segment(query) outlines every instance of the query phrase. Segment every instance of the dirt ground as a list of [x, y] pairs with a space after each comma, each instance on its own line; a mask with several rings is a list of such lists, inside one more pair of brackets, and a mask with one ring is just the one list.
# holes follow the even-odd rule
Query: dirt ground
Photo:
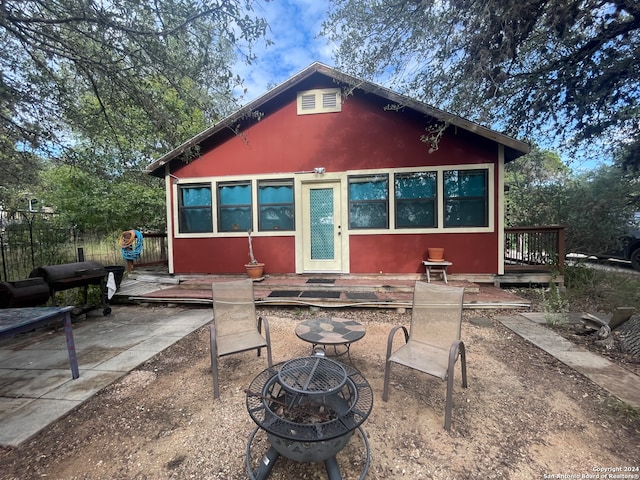
[[[352, 361], [374, 388], [374, 407], [363, 427], [372, 451], [367, 479], [474, 479], [613, 478], [640, 478], [640, 416], [596, 385], [503, 327], [493, 318], [506, 312], [466, 311], [462, 335], [467, 349], [469, 389], [461, 389], [460, 370], [456, 368], [452, 432], [443, 430], [445, 383], [399, 366], [392, 368], [389, 402], [381, 401], [387, 336], [392, 324], [409, 324], [410, 313], [374, 310], [340, 311], [339, 316], [358, 319], [366, 325], [366, 337], [352, 346]], [[223, 358], [221, 372], [221, 399], [213, 401], [207, 327], [203, 327], [104, 390], [18, 448], [0, 449], [0, 479], [247, 479], [245, 463], [247, 442], [255, 426], [246, 410], [244, 390], [266, 366], [265, 357], [256, 358], [255, 351]], [[296, 322], [322, 313], [296, 308], [260, 309], [270, 320], [274, 363], [309, 354], [311, 349], [293, 334]], [[366, 465], [363, 439], [356, 433], [337, 458], [344, 479], [358, 479]], [[279, 458], [270, 479], [327, 479], [324, 464], [302, 464]], [[266, 448], [266, 440], [260, 430], [252, 446], [251, 463], [257, 464]], [[472, 316], [492, 319], [490, 326], [476, 326], [468, 321]]]

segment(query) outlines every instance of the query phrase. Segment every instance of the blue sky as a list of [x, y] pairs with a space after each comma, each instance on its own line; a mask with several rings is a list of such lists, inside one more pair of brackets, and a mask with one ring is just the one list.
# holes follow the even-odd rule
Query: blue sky
[[254, 2], [253, 7], [256, 15], [266, 18], [269, 24], [268, 38], [274, 43], [267, 47], [260, 41], [255, 51], [258, 58], [252, 65], [238, 63], [233, 72], [244, 78], [247, 92], [240, 103], [244, 104], [260, 96], [276, 85], [283, 82], [315, 61], [319, 61], [328, 65], [333, 66], [331, 48], [327, 43], [326, 39], [316, 38], [326, 14], [328, 4], [322, 0], [273, 0], [268, 2], [262, 1]]
[[[274, 44], [265, 47], [264, 41], [259, 41], [254, 50], [257, 58], [250, 66], [239, 61], [234, 68], [234, 73], [243, 78], [247, 92], [240, 99], [240, 104], [243, 105], [267, 92], [271, 88], [285, 81], [317, 60], [333, 67], [333, 46], [328, 43], [327, 39], [317, 37], [329, 6], [325, 0], [258, 0], [253, 2], [254, 14], [266, 18], [269, 25], [267, 36]], [[584, 151], [573, 159], [562, 157], [576, 171], [592, 169], [604, 159], [608, 164], [609, 156], [600, 145], [596, 153]], [[536, 140], [543, 146], [547, 143], [542, 136]], [[392, 89], [393, 85], [385, 85]], [[554, 149], [550, 144], [547, 148]]]

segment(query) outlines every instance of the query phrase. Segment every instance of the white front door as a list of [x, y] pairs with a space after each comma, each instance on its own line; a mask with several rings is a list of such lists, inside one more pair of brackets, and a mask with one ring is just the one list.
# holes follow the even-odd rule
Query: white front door
[[343, 272], [343, 244], [341, 218], [341, 190], [339, 180], [334, 182], [312, 183], [302, 183], [302, 267], [304, 272]]

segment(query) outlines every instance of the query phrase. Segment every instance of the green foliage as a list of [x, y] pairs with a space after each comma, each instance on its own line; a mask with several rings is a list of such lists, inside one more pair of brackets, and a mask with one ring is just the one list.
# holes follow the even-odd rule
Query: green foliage
[[591, 268], [579, 264], [575, 266], [569, 266], [565, 268], [564, 276], [569, 302], [573, 311], [589, 311], [612, 312], [615, 308], [624, 306], [633, 307], [640, 313], [640, 276], [630, 275]]
[[333, 0], [331, 12], [322, 32], [338, 45], [336, 66], [349, 73], [369, 79], [384, 79], [386, 83], [428, 103], [483, 124], [496, 125], [510, 134], [530, 138], [536, 133], [555, 138], [559, 145], [574, 144], [589, 145], [591, 140], [605, 137], [621, 143], [631, 137], [638, 139], [638, 123], [640, 92], [640, 70], [636, 68], [640, 50], [640, 3], [621, 0], [602, 2], [598, 0], [491, 0], [479, 2], [464, 0], [439, 0], [380, 2], [360, 0]]
[[[124, 92], [112, 92], [111, 101], [117, 102], [117, 108], [109, 108], [109, 116], [104, 116], [105, 100], [98, 98], [92, 92], [81, 95], [76, 103], [67, 106], [66, 115], [76, 135], [75, 145], [72, 151], [65, 153], [62, 158], [64, 162], [92, 170], [96, 168], [106, 171], [113, 175], [118, 175], [131, 170], [141, 171], [149, 164], [151, 160], [204, 130], [209, 125], [205, 112], [200, 106], [185, 101], [173, 85], [168, 84], [161, 79], [146, 79], [141, 78], [140, 82], [146, 83], [149, 96], [154, 98], [154, 109], [163, 109], [163, 113], [149, 115], [147, 110]], [[198, 89], [186, 78], [182, 83], [181, 91], [189, 91], [195, 96], [199, 95]], [[229, 109], [229, 100], [218, 103], [217, 108]]]
[[542, 298], [540, 302], [540, 307], [545, 316], [545, 318], [549, 324], [556, 325], [565, 321], [568, 315], [570, 304], [564, 292], [559, 288], [555, 282], [550, 282], [548, 291], [542, 291]]
[[619, 238], [626, 233], [635, 211], [640, 210], [640, 198], [638, 194], [638, 179], [636, 175], [617, 166], [602, 166], [586, 173], [572, 174], [554, 155], [534, 149], [532, 153], [506, 165], [505, 183], [510, 187], [505, 195], [506, 209], [506, 222], [508, 226], [561, 225], [565, 227], [567, 252], [601, 253], [619, 245]]
[[104, 175], [100, 176], [82, 169], [68, 166], [62, 166], [49, 169], [43, 175], [43, 197], [46, 204], [56, 212], [55, 223], [82, 231], [91, 230], [105, 232], [120, 231], [134, 228], [141, 229], [163, 230], [165, 226], [164, 190], [157, 185], [159, 181], [140, 173], [120, 177], [112, 180]]
[[[88, 1], [5, 0], [0, 5], [0, 141], [6, 141], [6, 153], [30, 151], [42, 156], [61, 157], [73, 160], [79, 133], [81, 140], [96, 139], [91, 145], [100, 149], [122, 147], [124, 160], [137, 159], [155, 148], [174, 146], [187, 138], [205, 120], [209, 123], [227, 110], [241, 81], [229, 69], [240, 55], [250, 62], [253, 57], [251, 46], [265, 34], [266, 22], [253, 14], [252, 3], [246, 0], [156, 0]], [[186, 120], [193, 115], [197, 122], [191, 128]], [[29, 160], [16, 155], [13, 160]]]
[[533, 309], [549, 314], [548, 318], [551, 324], [563, 317], [552, 314], [559, 313], [565, 316], [567, 312], [611, 313], [618, 307], [631, 307], [640, 312], [640, 276], [597, 269], [580, 264], [565, 267], [564, 275], [565, 291], [550, 286], [546, 289], [519, 289], [517, 293], [522, 296], [531, 300]]

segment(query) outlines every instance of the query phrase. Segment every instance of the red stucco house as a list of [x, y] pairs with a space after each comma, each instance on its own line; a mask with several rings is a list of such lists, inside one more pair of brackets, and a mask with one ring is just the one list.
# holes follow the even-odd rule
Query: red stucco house
[[[153, 162], [146, 171], [166, 180], [170, 273], [241, 274], [248, 259], [247, 229], [252, 229], [254, 256], [266, 264], [265, 273], [419, 274], [429, 247], [444, 247], [446, 260], [453, 262], [448, 273], [492, 278], [503, 273], [503, 181], [505, 164], [530, 151], [527, 144], [375, 85], [347, 75], [316, 62], [230, 116]], [[435, 150], [421, 139], [435, 122], [446, 122], [447, 126]]]

